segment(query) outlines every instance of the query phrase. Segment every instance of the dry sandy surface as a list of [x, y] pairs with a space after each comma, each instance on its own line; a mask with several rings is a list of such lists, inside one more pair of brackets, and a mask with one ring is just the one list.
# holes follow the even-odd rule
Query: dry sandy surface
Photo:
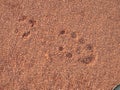
[[120, 0], [0, 0], [0, 90], [111, 90], [118, 84], [120, 84]]

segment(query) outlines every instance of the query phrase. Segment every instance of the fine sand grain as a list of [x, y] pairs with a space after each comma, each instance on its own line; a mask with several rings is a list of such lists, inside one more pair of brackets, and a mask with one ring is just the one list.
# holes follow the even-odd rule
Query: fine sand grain
[[0, 0], [0, 90], [112, 90], [116, 85], [120, 84], [120, 0]]

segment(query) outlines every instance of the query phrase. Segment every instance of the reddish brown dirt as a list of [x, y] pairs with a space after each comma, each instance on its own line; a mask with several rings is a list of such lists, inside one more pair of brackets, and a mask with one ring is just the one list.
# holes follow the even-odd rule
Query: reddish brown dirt
[[0, 90], [112, 90], [115, 85], [120, 84], [120, 0], [0, 0]]

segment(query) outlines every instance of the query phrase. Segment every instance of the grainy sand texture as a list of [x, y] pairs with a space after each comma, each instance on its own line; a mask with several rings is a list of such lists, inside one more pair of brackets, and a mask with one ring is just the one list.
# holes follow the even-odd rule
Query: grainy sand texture
[[120, 84], [120, 0], [0, 0], [0, 90], [112, 90], [116, 85]]

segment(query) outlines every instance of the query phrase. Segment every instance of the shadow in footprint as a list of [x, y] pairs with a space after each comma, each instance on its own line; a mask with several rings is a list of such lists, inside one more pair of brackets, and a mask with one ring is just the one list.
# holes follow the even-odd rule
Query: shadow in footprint
[[91, 44], [87, 44], [86, 46], [86, 50], [92, 51], [93, 49], [93, 45]]
[[92, 63], [93, 59], [94, 61], [94, 56], [90, 55], [92, 56], [88, 56], [81, 58], [78, 59], [78, 62], [80, 62], [84, 64], [88, 64]]
[[26, 38], [30, 35], [30, 31], [26, 31], [28, 32], [24, 32], [22, 36], [22, 38]]
[[63, 51], [64, 48], [61, 46], [59, 47], [59, 51]]
[[77, 36], [78, 35], [74, 32], [72, 32], [71, 35], [72, 38], [76, 38]]
[[61, 35], [65, 34], [65, 30], [61, 30], [59, 34], [60, 35]]
[[66, 55], [67, 58], [72, 58], [72, 53], [69, 53], [69, 51]]
[[29, 22], [31, 24], [31, 28], [32, 26], [33, 28], [36, 23], [36, 21], [32, 19], [30, 19]]
[[79, 44], [85, 44], [85, 39], [83, 37], [78, 40]]

